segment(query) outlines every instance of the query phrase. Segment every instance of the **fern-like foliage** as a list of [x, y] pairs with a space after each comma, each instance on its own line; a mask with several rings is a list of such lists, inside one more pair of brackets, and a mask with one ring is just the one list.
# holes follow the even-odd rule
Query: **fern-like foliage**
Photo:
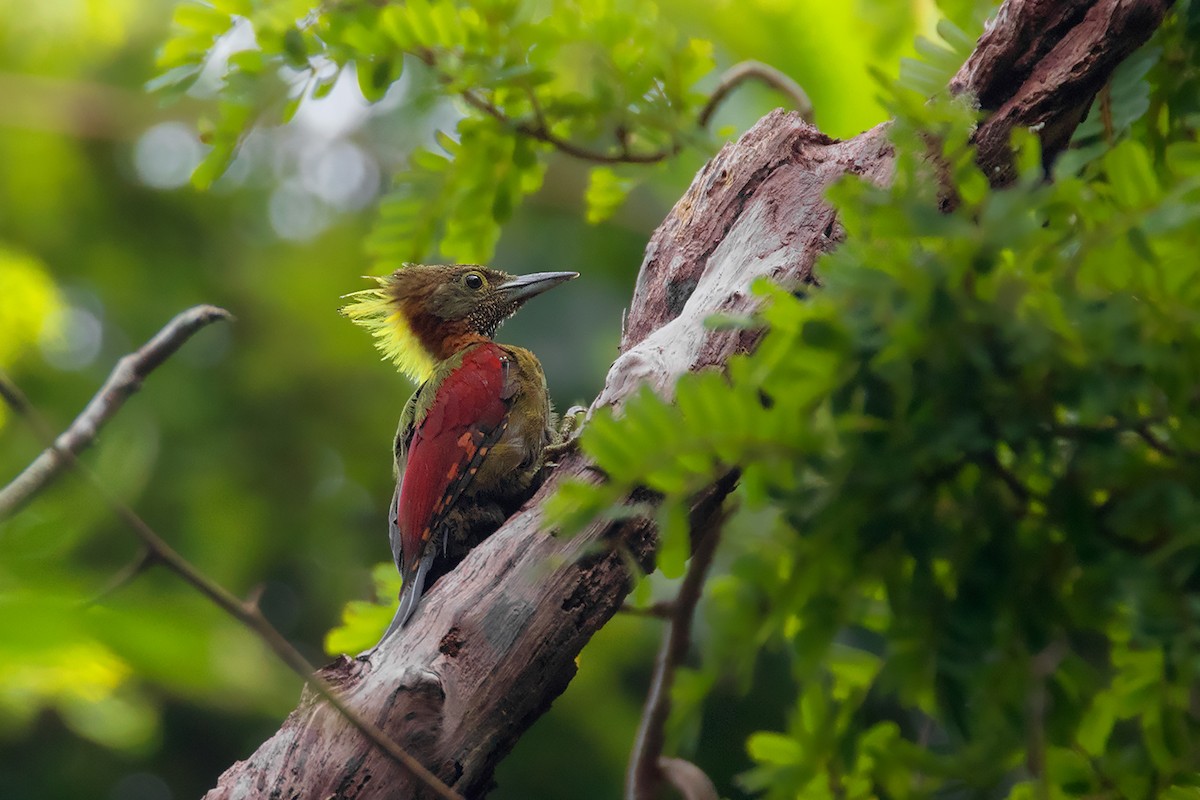
[[922, 36], [917, 38], [916, 47], [919, 58], [901, 58], [899, 85], [923, 96], [935, 96], [946, 93], [947, 84], [975, 48], [976, 39], [966, 33], [951, 20], [943, 18], [937, 23], [937, 33], [942, 42], [937, 42]]
[[[631, 398], [619, 419], [602, 410], [582, 433], [582, 447], [610, 479], [601, 485], [567, 483], [551, 504], [553, 522], [570, 531], [600, 516], [631, 513], [621, 504], [635, 487], [662, 494], [660, 570], [679, 575], [689, 553], [685, 511], [693, 494], [732, 468], [740, 468], [742, 510], [726, 530], [726, 570], [710, 582], [705, 666], [680, 684], [684, 707], [699, 706], [721, 672], [752, 673], [750, 654], [768, 648], [788, 654], [796, 685], [772, 690], [792, 703], [786, 729], [755, 734], [746, 746], [757, 767], [742, 777], [746, 787], [773, 797], [921, 797], [947, 791], [998, 791], [1009, 796], [1184, 797], [1196, 786], [1200, 731], [1192, 700], [1200, 669], [1200, 269], [1200, 152], [1194, 125], [1166, 125], [1114, 96], [1114, 138], [1102, 153], [1047, 183], [1033, 134], [1018, 136], [1021, 179], [1007, 191], [990, 190], [968, 143], [974, 117], [954, 103], [895, 93], [897, 174], [886, 190], [848, 178], [832, 192], [848, 241], [817, 264], [825, 286], [803, 300], [782, 288], [762, 284], [764, 339], [756, 353], [733, 359], [726, 372], [686, 376], [669, 404], [648, 391]], [[1196, 79], [1195, 47], [1175, 27], [1114, 79], [1115, 96], [1140, 86], [1157, 52], [1187, 52], [1187, 70], [1146, 89], [1171, 101]], [[942, 214], [926, 157], [934, 140], [962, 203]]]
[[[212, 148], [193, 181], [205, 187], [222, 174], [252, 126], [285, 122], [304, 104], [328, 93], [342, 72], [353, 72], [363, 96], [374, 103], [390, 92], [406, 70], [422, 71], [440, 95], [455, 99], [461, 118], [452, 133], [438, 137], [438, 148], [413, 156], [395, 176], [374, 241], [383, 270], [401, 261], [422, 259], [436, 252], [458, 261], [485, 261], [491, 256], [502, 225], [525, 196], [540, 187], [547, 155], [558, 150], [601, 165], [587, 197], [594, 222], [612, 213], [624, 196], [608, 165], [658, 163], [698, 137], [695, 116], [703, 97], [692, 87], [712, 66], [711, 45], [682, 37], [661, 19], [654, 0], [568, 0], [547, 4], [526, 0], [412, 0], [402, 3], [312, 4], [286, 0], [187, 0], [176, 8], [172, 37], [164, 44], [158, 63], [163, 72], [150, 86], [162, 92], [184, 92], [207, 72], [220, 74], [218, 112], [205, 135]], [[225, 58], [220, 55], [232, 29], [239, 26], [253, 35], [253, 46]]]

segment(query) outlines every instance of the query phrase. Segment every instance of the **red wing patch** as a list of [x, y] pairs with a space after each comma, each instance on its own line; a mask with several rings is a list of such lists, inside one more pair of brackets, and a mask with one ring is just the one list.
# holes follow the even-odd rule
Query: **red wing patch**
[[493, 343], [472, 347], [464, 356], [462, 364], [443, 380], [427, 413], [415, 431], [409, 448], [397, 506], [397, 521], [404, 566], [414, 569], [442, 518], [472, 482], [483, 459], [503, 434], [508, 422], [507, 354]]

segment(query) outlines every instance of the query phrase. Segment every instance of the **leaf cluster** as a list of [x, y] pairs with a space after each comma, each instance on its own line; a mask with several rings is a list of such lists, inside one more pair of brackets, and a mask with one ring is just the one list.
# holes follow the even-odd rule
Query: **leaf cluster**
[[[289, 0], [218, 0], [212, 3], [184, 2], [176, 8], [172, 35], [159, 54], [160, 77], [151, 82], [152, 88], [175, 93], [192, 90], [219, 75], [218, 112], [205, 135], [212, 148], [193, 180], [206, 187], [226, 170], [244, 136], [256, 125], [287, 123], [301, 107], [327, 97], [342, 75], [353, 75], [364, 98], [375, 103], [390, 95], [404, 113], [415, 113], [431, 102], [430, 92], [414, 91], [414, 86], [432, 85], [432, 96], [457, 100], [454, 133], [439, 133], [427, 148], [417, 150], [395, 174], [371, 247], [385, 270], [438, 253], [457, 261], [482, 262], [491, 257], [500, 229], [521, 199], [541, 187], [547, 157], [556, 150], [599, 165], [586, 197], [591, 221], [600, 221], [619, 207], [631, 182], [613, 177], [614, 165], [655, 163], [668, 158], [698, 136], [694, 122], [702, 97], [693, 86], [712, 67], [711, 44], [683, 38], [663, 19], [653, 0], [569, 0], [548, 5], [530, 0], [418, 0], [402, 3], [329, 3], [316, 8]], [[253, 45], [225, 56], [239, 27], [242, 40], [252, 33]], [[419, 71], [420, 79], [400, 85], [405, 70]]]
[[929, 104], [901, 87], [892, 94], [897, 174], [887, 188], [847, 178], [831, 192], [848, 240], [817, 264], [823, 287], [809, 294], [760, 283], [766, 334], [757, 352], [733, 359], [725, 371], [683, 377], [671, 403], [645, 390], [615, 415], [601, 410], [582, 434], [582, 447], [609, 479], [601, 485], [565, 484], [552, 504], [556, 522], [571, 530], [603, 515], [630, 514], [622, 501], [637, 487], [661, 494], [659, 569], [679, 575], [689, 554], [685, 509], [696, 492], [733, 468], [740, 470], [742, 510], [727, 532], [726, 570], [710, 581], [704, 668], [681, 682], [684, 706], [701, 704], [721, 671], [749, 676], [762, 649], [786, 653], [794, 682], [786, 730], [757, 732], [746, 745], [755, 765], [742, 782], [770, 797], [920, 797], [947, 790], [1006, 790], [1009, 796], [1183, 796], [1200, 784], [1200, 721], [1192, 701], [1200, 669], [1200, 273], [1200, 156], [1193, 103], [1197, 63], [1187, 9], [1113, 80], [1109, 127], [1081, 129], [1079, 144], [1090, 156], [1065, 160], [1048, 181], [1034, 134], [1016, 136], [1020, 178], [1010, 189], [994, 191], [974, 164], [972, 112], [945, 98]]

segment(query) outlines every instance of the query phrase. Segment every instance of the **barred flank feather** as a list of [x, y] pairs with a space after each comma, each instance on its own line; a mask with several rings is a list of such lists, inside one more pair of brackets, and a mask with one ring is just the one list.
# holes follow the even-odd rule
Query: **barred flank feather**
[[388, 277], [374, 277], [380, 286], [342, 296], [352, 301], [341, 308], [340, 312], [353, 322], [367, 329], [375, 339], [375, 343], [385, 359], [394, 362], [401, 372], [417, 383], [423, 383], [432, 373], [434, 364], [433, 359], [420, 344], [394, 300], [387, 292]]

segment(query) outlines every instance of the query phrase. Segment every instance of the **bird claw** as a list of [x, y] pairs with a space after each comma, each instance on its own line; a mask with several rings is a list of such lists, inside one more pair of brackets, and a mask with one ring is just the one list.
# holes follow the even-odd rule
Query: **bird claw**
[[544, 448], [544, 458], [547, 467], [554, 467], [565, 456], [578, 449], [578, 439], [587, 417], [587, 408], [577, 405], [569, 408], [562, 418], [557, 435], [557, 441]]

